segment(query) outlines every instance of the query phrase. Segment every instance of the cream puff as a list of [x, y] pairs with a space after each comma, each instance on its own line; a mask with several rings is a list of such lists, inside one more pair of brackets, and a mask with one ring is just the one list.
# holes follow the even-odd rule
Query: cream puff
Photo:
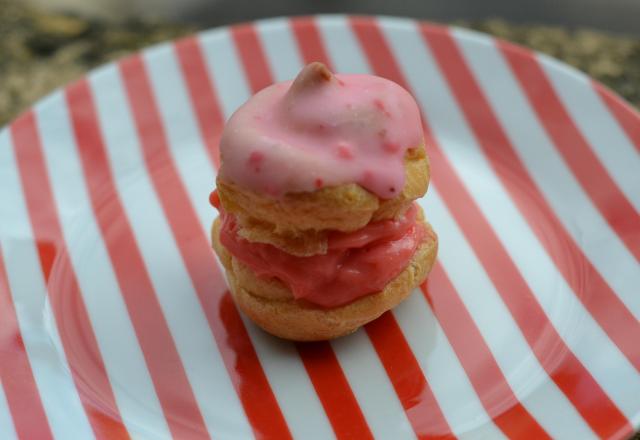
[[395, 306], [427, 277], [437, 254], [437, 237], [414, 200], [426, 194], [429, 178], [429, 164], [425, 151], [419, 110], [413, 97], [400, 86], [386, 79], [369, 75], [335, 75], [320, 63], [311, 63], [304, 68], [294, 80], [275, 84], [260, 91], [236, 111], [227, 122], [220, 143], [221, 165], [211, 202], [221, 211], [212, 228], [213, 247], [225, 268], [233, 297], [240, 308], [263, 329], [277, 336], [299, 341], [330, 339], [350, 333]]

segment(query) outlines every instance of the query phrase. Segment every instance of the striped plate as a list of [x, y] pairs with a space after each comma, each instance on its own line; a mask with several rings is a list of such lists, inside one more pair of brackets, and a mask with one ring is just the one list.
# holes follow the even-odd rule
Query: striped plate
[[[581, 74], [549, 58], [471, 32], [404, 20], [330, 16], [313, 18], [277, 19], [217, 30], [154, 48], [100, 69], [42, 101], [0, 133], [0, 439], [245, 439], [412, 438], [623, 439], [640, 427], [640, 116], [613, 94]], [[422, 202], [441, 239], [440, 257], [427, 283], [395, 310], [355, 334], [330, 343], [294, 344], [275, 339], [258, 330], [235, 308], [208, 242], [208, 229], [216, 213], [207, 203], [219, 162], [217, 146], [224, 119], [253, 93], [274, 81], [291, 78], [305, 62], [320, 60], [339, 72], [371, 72], [391, 79], [411, 90], [421, 104], [433, 173], [429, 194]]]

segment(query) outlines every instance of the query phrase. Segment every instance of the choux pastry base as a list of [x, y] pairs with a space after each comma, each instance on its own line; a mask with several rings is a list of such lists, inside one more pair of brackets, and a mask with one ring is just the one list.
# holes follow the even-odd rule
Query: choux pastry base
[[225, 268], [231, 291], [237, 305], [258, 325], [266, 331], [276, 336], [296, 341], [312, 341], [332, 339], [349, 334], [397, 305], [425, 280], [433, 265], [437, 254], [438, 241], [436, 235], [420, 213], [417, 221], [423, 222], [427, 230], [424, 241], [420, 244], [408, 266], [398, 275], [388, 283], [381, 292], [368, 295], [346, 305], [329, 309], [322, 308], [294, 300], [289, 288], [277, 279], [264, 279], [256, 277], [251, 270], [229, 254], [219, 241], [220, 220], [216, 219], [212, 228], [212, 244], [219, 258]]

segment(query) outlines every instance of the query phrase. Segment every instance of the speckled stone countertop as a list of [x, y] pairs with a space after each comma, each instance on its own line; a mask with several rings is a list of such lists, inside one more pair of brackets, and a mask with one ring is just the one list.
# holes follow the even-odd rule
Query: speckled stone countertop
[[[139, 21], [116, 24], [85, 20], [75, 17], [42, 12], [7, 0], [0, 0], [0, 126], [4, 125], [48, 92], [77, 78], [93, 67], [118, 58], [130, 52], [160, 41], [171, 39], [194, 32], [196, 28], [180, 25]], [[585, 29], [570, 31], [564, 28], [534, 25], [512, 25], [500, 20], [490, 20], [478, 23], [459, 22], [455, 24], [481, 31], [533, 48], [569, 63], [612, 88], [640, 109], [640, 39], [612, 35]], [[638, 433], [633, 440], [640, 440]]]
[[190, 27], [148, 22], [130, 22], [119, 24], [109, 24], [98, 21], [89, 21], [75, 17], [48, 13], [26, 7], [17, 2], [0, 0], [0, 126], [4, 125], [40, 98], [56, 88], [78, 78], [93, 67], [114, 60], [143, 47], [191, 33], [198, 29]]

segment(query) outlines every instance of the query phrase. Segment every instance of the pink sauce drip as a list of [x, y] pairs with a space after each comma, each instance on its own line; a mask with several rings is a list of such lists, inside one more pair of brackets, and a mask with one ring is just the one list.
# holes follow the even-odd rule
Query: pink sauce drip
[[271, 245], [259, 243], [252, 243], [237, 236], [238, 226], [233, 216], [220, 211], [223, 222], [220, 237], [221, 242], [232, 255], [253, 270], [258, 277], [277, 278], [288, 285], [296, 299], [302, 299], [321, 307], [330, 308], [347, 304], [368, 294], [379, 292], [408, 265], [418, 246], [428, 233], [421, 223], [416, 223], [416, 207], [412, 206], [401, 219], [374, 222], [357, 231], [350, 233], [334, 233], [330, 234], [327, 254], [304, 257], [293, 256]]
[[227, 123], [220, 144], [222, 159], [221, 177], [249, 189], [278, 198], [288, 192], [314, 191], [322, 187], [350, 183], [357, 183], [383, 199], [394, 198], [404, 186], [404, 157], [407, 149], [421, 144], [422, 136], [420, 116], [416, 102], [406, 90], [392, 81], [371, 75], [332, 75], [328, 78], [305, 82], [301, 87], [291, 87], [292, 81], [274, 84], [260, 91], [234, 113]]

